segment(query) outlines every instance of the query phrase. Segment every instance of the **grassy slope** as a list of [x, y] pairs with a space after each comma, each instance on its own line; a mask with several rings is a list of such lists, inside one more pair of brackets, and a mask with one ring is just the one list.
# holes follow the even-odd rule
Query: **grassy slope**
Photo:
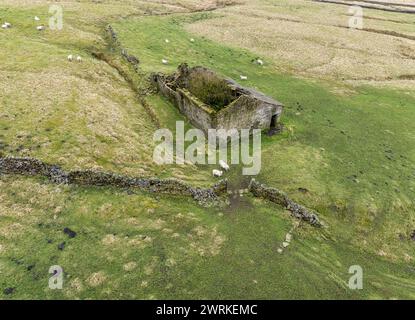
[[[200, 14], [157, 19], [151, 18], [120, 22], [114, 26], [120, 33], [122, 41], [129, 49], [143, 59], [143, 69], [151, 70], [172, 71], [176, 65], [184, 61], [192, 65], [205, 65], [229, 77], [236, 78], [241, 74], [249, 75], [248, 85], [255, 87], [281, 101], [286, 105], [283, 121], [290, 130], [280, 137], [263, 137], [263, 168], [258, 178], [263, 181], [287, 191], [295, 198], [322, 213], [329, 224], [332, 234], [340, 241], [344, 241], [369, 252], [385, 255], [392, 260], [406, 263], [414, 252], [413, 244], [408, 240], [399, 240], [400, 235], [407, 239], [413, 228], [414, 167], [415, 153], [412, 147], [415, 138], [411, 124], [415, 116], [413, 96], [402, 91], [364, 87], [354, 88], [355, 94], [345, 96], [332, 93], [329, 83], [312, 82], [294, 78], [286, 74], [277, 74], [272, 66], [259, 67], [249, 62], [256, 56], [248, 52], [229, 48], [185, 32], [182, 25], [218, 16], [215, 14]], [[167, 67], [161, 64], [161, 58], [168, 58], [171, 63]], [[311, 193], [304, 195], [297, 190], [301, 187], [309, 189]], [[150, 36], [144, 32], [149, 29], [153, 30]], [[188, 41], [192, 37], [196, 39], [195, 44]], [[165, 38], [170, 40], [169, 45], [164, 42]]]
[[[211, 13], [163, 18], [143, 18], [123, 21], [114, 25], [124, 45], [143, 60], [142, 69], [146, 71], [172, 71], [181, 61], [208, 66], [230, 77], [238, 78], [241, 73], [249, 76], [249, 84], [286, 103], [286, 109], [283, 120], [292, 130], [290, 134], [264, 139], [261, 180], [286, 190], [303, 203], [318, 209], [331, 228], [320, 232], [304, 225], [295, 231], [293, 244], [281, 255], [276, 251], [293, 222], [284, 211], [265, 202], [248, 199], [230, 210], [202, 209], [187, 199], [142, 194], [132, 195], [112, 189], [83, 189], [51, 186], [38, 180], [1, 177], [0, 282], [2, 288], [17, 287], [12, 298], [376, 298], [414, 298], [413, 268], [403, 258], [405, 252], [413, 256], [413, 244], [397, 240], [398, 232], [408, 233], [413, 225], [413, 208], [408, 199], [413, 198], [413, 182], [400, 178], [393, 179], [394, 175], [411, 176], [413, 172], [413, 134], [410, 129], [410, 119], [414, 119], [412, 98], [393, 92], [361, 88], [355, 96], [340, 97], [330, 93], [325, 84], [318, 84], [275, 73], [272, 68], [255, 66], [250, 63], [255, 54], [230, 48], [187, 33], [182, 29], [183, 23], [209, 18]], [[65, 270], [65, 284], [63, 292], [47, 290], [48, 269], [51, 264], [61, 264]], [[348, 267], [353, 264], [361, 264], [365, 272], [365, 289], [359, 292], [347, 290]], [[390, 188], [383, 183], [376, 186], [371, 182], [385, 181], [384, 164], [389, 167], [391, 178], [400, 190], [399, 194], [391, 193]], [[179, 117], [176, 111], [167, 110], [161, 118], [170, 128]], [[383, 151], [378, 150], [379, 143], [385, 143], [396, 155], [396, 161], [385, 160]], [[150, 100], [155, 108], [162, 110], [171, 106], [155, 95]], [[77, 238], [69, 239], [61, 232], [65, 226], [78, 232]], [[296, 192], [297, 187], [307, 187], [312, 194], [304, 196]], [[161, 60], [165, 56], [171, 61], [170, 66], [162, 66]], [[382, 248], [387, 256], [383, 258], [373, 254]], [[65, 250], [59, 251], [56, 244], [66, 241]], [[356, 173], [359, 183], [345, 178]], [[394, 209], [393, 216], [389, 210], [395, 202], [402, 205]], [[368, 199], [376, 205], [365, 209]], [[136, 266], [131, 272], [123, 267]], [[189, 37], [195, 37], [196, 43], [190, 43]], [[170, 39], [169, 46], [164, 43], [165, 37]], [[365, 248], [361, 238], [368, 241]], [[47, 155], [54, 156], [54, 150]]]

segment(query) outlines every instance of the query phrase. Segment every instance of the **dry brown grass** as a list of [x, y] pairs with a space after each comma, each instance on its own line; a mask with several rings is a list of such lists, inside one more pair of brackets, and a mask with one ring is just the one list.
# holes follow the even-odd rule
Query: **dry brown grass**
[[[413, 87], [415, 83], [413, 79], [399, 79], [415, 68], [415, 60], [410, 52], [415, 52], [415, 41], [407, 38], [415, 36], [415, 20], [413, 15], [409, 15], [370, 10], [364, 10], [364, 28], [370, 31], [348, 29], [348, 6], [317, 3], [303, 0], [261, 1], [256, 0], [240, 6], [229, 7], [220, 11], [222, 16], [212, 19], [200, 21], [187, 26], [188, 31], [205, 36], [213, 40], [248, 49], [262, 55], [268, 62], [272, 62], [281, 70], [304, 76], [339, 80], [354, 83], [387, 84], [399, 87]], [[384, 34], [385, 29], [389, 34]]]

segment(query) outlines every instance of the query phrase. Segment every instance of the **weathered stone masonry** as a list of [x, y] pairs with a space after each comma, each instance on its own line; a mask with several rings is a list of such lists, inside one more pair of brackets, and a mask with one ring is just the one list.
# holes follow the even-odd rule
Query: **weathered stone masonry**
[[249, 88], [242, 87], [234, 81], [230, 79], [224, 79], [225, 81], [235, 94], [237, 98], [227, 106], [218, 111], [205, 104], [187, 90], [184, 84], [194, 72], [216, 75], [214, 72], [203, 67], [188, 68], [187, 64], [182, 64], [178, 69], [177, 73], [169, 76], [161, 74], [152, 74], [152, 81], [161, 94], [171, 102], [197, 127], [207, 132], [207, 130], [213, 128], [230, 130], [231, 129], [267, 129], [275, 127], [282, 112], [283, 105], [259, 92]]
[[17, 174], [29, 176], [42, 176], [48, 178], [51, 182], [61, 184], [69, 184], [93, 186], [111, 186], [123, 188], [136, 188], [144, 191], [177, 195], [190, 196], [201, 204], [206, 205], [219, 201], [219, 197], [226, 194], [227, 188], [227, 180], [222, 180], [209, 189], [195, 188], [183, 182], [176, 179], [167, 179], [131, 177], [109, 173], [90, 170], [80, 171], [71, 171], [67, 172], [61, 169], [59, 166], [47, 164], [39, 160], [31, 158], [19, 158], [7, 157], [5, 158], [0, 158], [0, 174]]
[[249, 190], [254, 196], [263, 198], [278, 204], [284, 207], [290, 211], [294, 217], [305, 221], [309, 223], [314, 226], [320, 227], [322, 224], [318, 218], [316, 213], [295, 202], [288, 197], [285, 193], [275, 188], [272, 188], [258, 182], [254, 179], [252, 179], [249, 186]]
[[[190, 196], [200, 204], [205, 206], [219, 203], [221, 198], [227, 194], [228, 187], [228, 183], [226, 179], [220, 181], [210, 188], [205, 189], [193, 187], [177, 179], [166, 179], [131, 177], [115, 174], [90, 170], [64, 171], [59, 166], [47, 164], [37, 159], [29, 158], [0, 157], [0, 175], [5, 174], [16, 174], [28, 176], [42, 176], [57, 184], [69, 184], [89, 186], [111, 186], [121, 188], [135, 188], [143, 191], [176, 195]], [[290, 211], [294, 217], [298, 218], [318, 227], [323, 225], [318, 218], [316, 213], [293, 201], [284, 193], [277, 189], [265, 186], [252, 179], [249, 188], [250, 192], [255, 196], [267, 199], [284, 207]]]

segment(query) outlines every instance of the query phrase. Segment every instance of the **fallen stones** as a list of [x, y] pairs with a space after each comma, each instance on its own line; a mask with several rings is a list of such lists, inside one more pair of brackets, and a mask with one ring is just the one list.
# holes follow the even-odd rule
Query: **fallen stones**
[[7, 287], [9, 288], [5, 288], [3, 291], [4, 294], [7, 295], [13, 294], [15, 292], [15, 288], [13, 287]]
[[69, 238], [73, 238], [76, 237], [77, 233], [69, 228], [65, 227], [63, 231], [66, 235], [68, 235]]
[[58, 250], [62, 250], [60, 251], [64, 250], [66, 243], [64, 242], [60, 243], [58, 246]]

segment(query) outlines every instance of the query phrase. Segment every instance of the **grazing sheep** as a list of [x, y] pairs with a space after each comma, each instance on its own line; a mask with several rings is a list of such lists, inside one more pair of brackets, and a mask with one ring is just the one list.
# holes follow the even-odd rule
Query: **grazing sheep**
[[256, 61], [258, 65], [262, 65], [261, 66], [264, 64], [263, 60], [259, 59], [256, 60], [258, 61]]
[[69, 54], [67, 58], [68, 60], [68, 61], [72, 62], [73, 60], [73, 56], [71, 53], [70, 56]]
[[242, 80], [246, 80], [249, 78], [246, 76], [241, 75], [240, 78]]
[[37, 16], [35, 16], [34, 19], [36, 21], [40, 21], [40, 18]]
[[7, 29], [8, 28], [7, 25], [3, 24], [2, 27], [3, 29]]
[[191, 42], [195, 42], [195, 39], [193, 38], [190, 39]]
[[42, 24], [41, 26], [37, 26], [37, 28], [35, 28], [39, 31], [41, 31], [45, 29], [45, 28]]
[[76, 59], [78, 63], [79, 62], [82, 62], [82, 57], [78, 55]]
[[223, 171], [218, 170], [214, 169], [212, 172], [213, 176], [216, 177], [221, 177], [223, 175]]
[[227, 171], [231, 168], [229, 166], [225, 161], [221, 160], [220, 159], [219, 163], [220, 167], [224, 170]]
[[11, 28], [11, 24], [7, 22], [5, 22], [2, 26], [3, 29], [6, 29]]
[[167, 63], [168, 65], [168, 60], [164, 59], [162, 59], [162, 63], [166, 65]]
[[169, 39], [165, 39], [165, 42], [168, 43], [170, 42]]

